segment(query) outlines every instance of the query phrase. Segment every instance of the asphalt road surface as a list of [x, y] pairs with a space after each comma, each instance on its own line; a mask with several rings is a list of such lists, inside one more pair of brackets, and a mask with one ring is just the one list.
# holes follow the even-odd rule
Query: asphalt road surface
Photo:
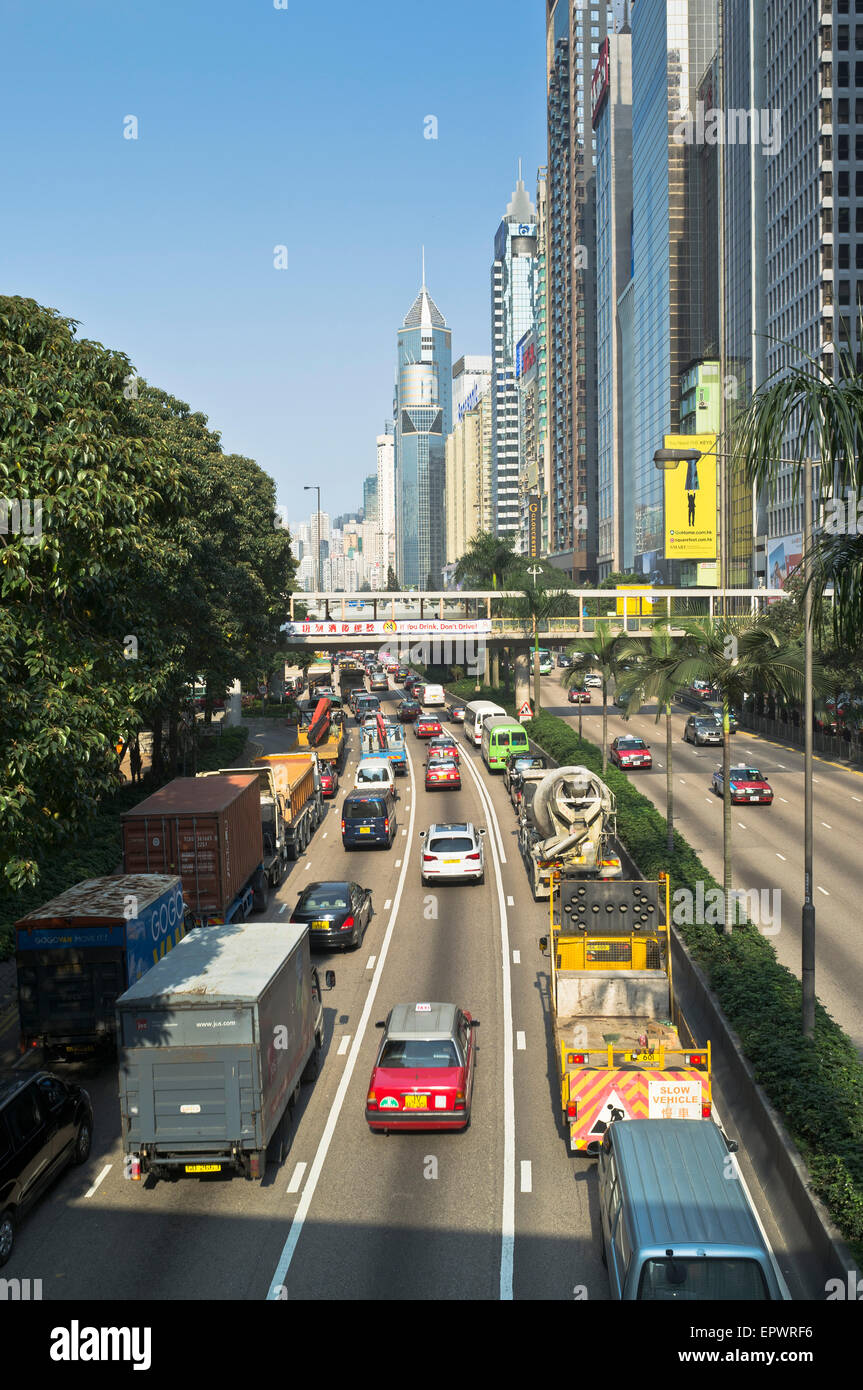
[[[863, 1053], [863, 963], [860, 951], [860, 861], [863, 848], [863, 773], [816, 758], [814, 765], [814, 894], [816, 914], [816, 991], [821, 1002]], [[774, 945], [779, 960], [797, 975], [801, 975], [801, 914], [803, 899], [803, 754], [741, 729], [731, 739], [733, 762], [754, 764], [766, 775], [775, 793], [772, 805], [731, 806], [734, 887], [758, 892], [759, 913], [766, 908], [760, 925]], [[675, 825], [719, 883], [723, 882], [722, 800], [711, 791], [711, 773], [722, 761], [722, 747], [696, 747], [682, 740], [688, 709], [672, 708]], [[656, 706], [648, 706], [626, 721], [614, 707], [609, 706], [608, 740], [625, 733], [637, 733], [652, 745], [653, 768], [627, 774], [665, 816], [666, 809], [666, 734], [664, 717], [656, 724]], [[578, 707], [569, 705], [560, 672], [543, 681], [545, 708], [578, 726]], [[582, 706], [584, 736], [601, 745], [601, 692], [593, 689], [591, 706]]]
[[[314, 879], [349, 877], [373, 889], [376, 914], [358, 951], [319, 954], [319, 965], [336, 969], [336, 989], [324, 995], [327, 1051], [318, 1081], [303, 1091], [289, 1154], [280, 1169], [271, 1165], [262, 1184], [231, 1177], [136, 1183], [123, 1178], [115, 1065], [71, 1064], [62, 1071], [88, 1085], [97, 1115], [90, 1162], [63, 1175], [22, 1224], [6, 1274], [43, 1279], [43, 1298], [204, 1299], [608, 1299], [608, 1283], [600, 1259], [595, 1164], [568, 1156], [557, 1118], [556, 1076], [548, 1016], [548, 978], [537, 940], [548, 925], [547, 905], [533, 903], [516, 844], [514, 816], [500, 778], [491, 776], [456, 727], [462, 756], [463, 790], [426, 793], [422, 786], [423, 744], [408, 730], [409, 776], [399, 780], [399, 831], [392, 849], [345, 853], [340, 838], [339, 807], [356, 766], [358, 735], [351, 721], [351, 753], [334, 806], [268, 908], [266, 918], [286, 921], [301, 887]], [[380, 1035], [373, 1025], [395, 1004], [426, 999], [459, 1003], [480, 1019], [472, 1120], [464, 1133], [372, 1135], [364, 1120], [364, 1099]], [[484, 885], [421, 887], [418, 830], [448, 818], [487, 826]], [[741, 1164], [792, 1293], [799, 1294], [794, 1261], [745, 1162]], [[262, 722], [254, 737], [268, 752], [285, 747], [287, 731]], [[737, 1138], [730, 1107], [719, 1093], [715, 1099], [728, 1132]], [[15, 1040], [11, 1031], [1, 1041], [7, 1063]]]

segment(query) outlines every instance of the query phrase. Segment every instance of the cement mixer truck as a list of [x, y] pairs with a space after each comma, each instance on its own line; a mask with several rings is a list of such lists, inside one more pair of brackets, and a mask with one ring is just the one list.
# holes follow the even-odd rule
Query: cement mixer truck
[[518, 844], [530, 879], [534, 900], [549, 899], [552, 875], [566, 874], [601, 879], [621, 878], [621, 862], [611, 850], [616, 831], [616, 805], [614, 795], [599, 776], [584, 766], [567, 766], [551, 770], [533, 780], [525, 777], [519, 810]]

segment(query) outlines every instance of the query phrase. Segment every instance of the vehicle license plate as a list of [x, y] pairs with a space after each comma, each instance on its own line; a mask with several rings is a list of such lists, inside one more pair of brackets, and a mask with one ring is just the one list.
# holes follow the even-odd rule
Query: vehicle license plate
[[216, 1172], [220, 1172], [222, 1168], [222, 1164], [216, 1163], [214, 1164], [189, 1164], [185, 1165], [185, 1173], [191, 1173]]
[[364, 827], [360, 827], [360, 834], [367, 834], [371, 833], [371, 827], [367, 827], [363, 826]]
[[314, 921], [311, 923], [312, 929], [319, 930], [329, 930], [333, 924], [327, 921]]
[[404, 1097], [404, 1105], [405, 1109], [427, 1109], [427, 1096], [423, 1095], [408, 1095]]
[[457, 864], [461, 861], [456, 858], [451, 859], [444, 859], [444, 863], [448, 865]]
[[654, 1052], [634, 1052], [626, 1054], [626, 1060], [632, 1062], [642, 1063], [650, 1065], [657, 1065], [659, 1060], [658, 1054]]

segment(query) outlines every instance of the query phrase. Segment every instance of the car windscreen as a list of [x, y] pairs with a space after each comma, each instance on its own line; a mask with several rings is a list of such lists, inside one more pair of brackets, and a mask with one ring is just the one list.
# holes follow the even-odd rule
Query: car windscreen
[[730, 770], [731, 778], [738, 781], [761, 781], [765, 780], [760, 771], [756, 768], [735, 767]]
[[378, 1065], [383, 1068], [431, 1069], [438, 1068], [453, 1068], [461, 1065], [455, 1045], [452, 1040], [390, 1039], [384, 1045]]
[[357, 782], [372, 783], [389, 783], [389, 768], [371, 768], [360, 766], [357, 772]]
[[438, 756], [429, 759], [429, 769], [437, 772], [441, 771], [446, 772], [457, 771], [457, 763], [451, 758], [446, 758]]
[[309, 891], [303, 895], [298, 905], [299, 910], [333, 910], [346, 909], [349, 905], [347, 894], [335, 888], [328, 890], [322, 888]]
[[619, 738], [618, 743], [618, 748], [629, 749], [642, 749], [646, 746], [643, 739], [631, 736]]
[[432, 854], [467, 853], [474, 849], [473, 841], [469, 837], [463, 836], [439, 836], [429, 841], [428, 848]]
[[724, 1301], [728, 1300], [765, 1301], [769, 1296], [763, 1273], [756, 1261], [744, 1258], [674, 1257], [647, 1260], [642, 1269], [637, 1297], [640, 1301]]
[[543, 758], [534, 756], [518, 756], [514, 761], [514, 769], [521, 771], [534, 768], [542, 769], [546, 766]]
[[385, 803], [379, 798], [364, 798], [355, 800], [346, 800], [343, 807], [343, 815], [345, 819], [359, 819], [384, 818], [386, 814]]

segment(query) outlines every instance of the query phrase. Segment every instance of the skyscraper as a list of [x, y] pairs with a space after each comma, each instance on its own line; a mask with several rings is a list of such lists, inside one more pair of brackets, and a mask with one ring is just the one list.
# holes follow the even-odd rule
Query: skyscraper
[[491, 278], [492, 300], [492, 480], [496, 531], [498, 535], [517, 534], [519, 529], [519, 506], [518, 389], [516, 379], [516, 346], [525, 333], [533, 329], [535, 306], [535, 264], [537, 252], [536, 212], [526, 191], [520, 171], [517, 186], [496, 233]]
[[378, 517], [384, 539], [383, 545], [386, 553], [384, 578], [386, 582], [386, 571], [391, 564], [395, 569], [395, 486], [393, 421], [386, 421], [384, 433], [377, 436], [377, 481]]
[[394, 406], [397, 573], [402, 586], [425, 588], [429, 576], [434, 587], [441, 583], [445, 544], [444, 501], [445, 441], [452, 428], [451, 330], [426, 289], [424, 266], [422, 286], [398, 333], [398, 363]]
[[377, 471], [364, 479], [363, 488], [363, 508], [364, 522], [377, 522], [379, 518], [378, 501], [378, 486]]

